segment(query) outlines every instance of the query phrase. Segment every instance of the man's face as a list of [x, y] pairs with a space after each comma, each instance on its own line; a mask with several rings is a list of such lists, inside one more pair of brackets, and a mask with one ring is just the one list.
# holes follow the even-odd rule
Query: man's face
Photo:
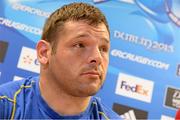
[[100, 24], [97, 26], [91, 26], [84, 22], [80, 21], [71, 21], [66, 23], [65, 22], [64, 30], [59, 34], [56, 52], [49, 55], [49, 66], [48, 70], [50, 75], [52, 79], [51, 81], [56, 83], [59, 87], [62, 90], [67, 94], [78, 97], [85, 97], [93, 95], [100, 89], [105, 79], [106, 74], [109, 61], [109, 55], [110, 43], [108, 30], [104, 24]]

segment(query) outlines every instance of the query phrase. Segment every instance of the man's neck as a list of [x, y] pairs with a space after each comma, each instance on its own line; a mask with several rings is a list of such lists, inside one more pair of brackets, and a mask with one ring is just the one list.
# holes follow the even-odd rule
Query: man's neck
[[39, 86], [41, 94], [42, 97], [51, 108], [56, 112], [61, 115], [75, 115], [80, 113], [84, 111], [85, 111], [89, 104], [90, 98], [92, 97], [76, 97], [69, 95], [64, 92], [55, 84], [52, 83], [54, 82], [50, 82], [51, 80], [44, 79], [43, 77], [40, 77]]

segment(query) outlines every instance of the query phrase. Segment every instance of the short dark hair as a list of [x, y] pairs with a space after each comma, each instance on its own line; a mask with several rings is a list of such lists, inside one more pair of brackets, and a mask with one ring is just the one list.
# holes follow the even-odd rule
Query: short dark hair
[[87, 22], [87, 24], [96, 26], [102, 23], [104, 23], [107, 28], [108, 32], [110, 33], [108, 24], [104, 14], [96, 7], [92, 5], [85, 3], [70, 3], [70, 4], [62, 6], [62, 7], [53, 12], [50, 16], [46, 21], [44, 26], [42, 35], [41, 39], [48, 41], [53, 46], [52, 49], [55, 49], [56, 47], [57, 42], [56, 37], [58, 33], [59, 32], [64, 29], [63, 28], [64, 24], [69, 21], [79, 21], [81, 20]]

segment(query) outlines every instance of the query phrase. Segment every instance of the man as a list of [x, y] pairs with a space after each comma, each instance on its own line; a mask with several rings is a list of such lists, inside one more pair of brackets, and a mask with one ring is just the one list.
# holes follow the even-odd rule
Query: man
[[43, 30], [42, 39], [37, 44], [37, 54], [40, 65], [40, 76], [38, 77], [28, 78], [24, 80], [3, 85], [0, 89], [0, 118], [13, 119], [79, 119], [119, 119], [119, 116], [117, 115], [111, 110], [102, 104], [100, 100], [94, 96], [102, 86], [105, 79], [109, 60], [110, 40], [110, 34], [108, 25], [104, 15], [103, 15], [99, 9], [91, 5], [84, 3], [72, 3], [57, 10], [50, 16], [46, 22]]

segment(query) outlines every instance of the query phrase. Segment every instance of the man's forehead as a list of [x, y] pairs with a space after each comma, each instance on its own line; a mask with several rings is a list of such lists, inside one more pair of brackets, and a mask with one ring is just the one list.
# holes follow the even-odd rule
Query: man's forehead
[[65, 25], [66, 27], [71, 29], [71, 27], [78, 27], [75, 29], [82, 28], [91, 28], [95, 30], [96, 31], [104, 32], [108, 32], [108, 30], [105, 24], [104, 23], [100, 23], [96, 25], [92, 24], [92, 25], [85, 21], [81, 20], [77, 21], [69, 21], [65, 22]]
[[96, 26], [87, 24], [86, 22], [78, 21], [70, 21], [66, 23], [65, 26], [66, 31], [67, 29], [68, 34], [72, 34], [71, 33], [70, 31], [74, 32], [81, 37], [83, 37], [84, 35], [84, 37], [89, 34], [95, 35], [103, 39], [108, 42], [109, 42], [109, 37], [110, 39], [109, 33], [105, 25], [102, 23]]

